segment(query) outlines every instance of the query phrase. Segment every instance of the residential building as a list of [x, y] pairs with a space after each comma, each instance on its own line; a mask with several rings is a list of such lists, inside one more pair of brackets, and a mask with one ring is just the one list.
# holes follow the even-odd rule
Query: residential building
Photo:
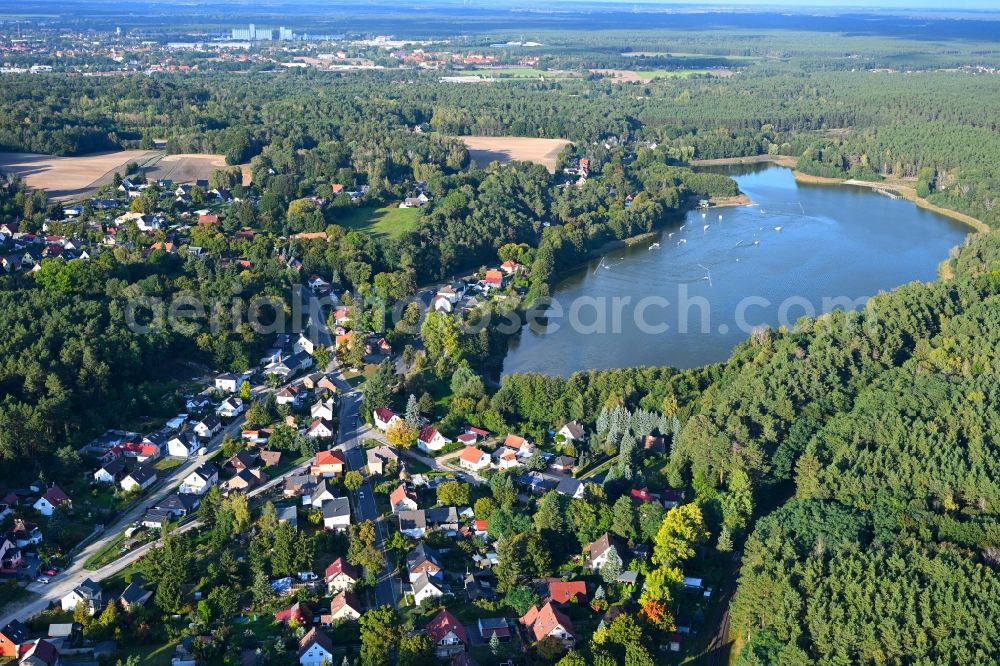
[[588, 567], [595, 571], [599, 571], [607, 561], [612, 552], [616, 554], [620, 563], [624, 566], [625, 558], [627, 551], [616, 539], [606, 532], [600, 537], [588, 546], [586, 550], [588, 554]]
[[115, 459], [105, 465], [92, 474], [95, 482], [114, 485], [118, 483], [127, 473], [126, 467], [124, 461], [120, 459]]
[[434, 644], [437, 656], [441, 658], [448, 658], [458, 653], [465, 651], [469, 642], [465, 629], [460, 621], [446, 609], [442, 609], [427, 625], [426, 629]]
[[429, 453], [440, 451], [453, 441], [444, 436], [434, 427], [427, 425], [421, 431], [417, 440], [418, 447]]
[[224, 399], [216, 409], [216, 413], [219, 417], [229, 419], [234, 418], [239, 415], [244, 411], [244, 404], [241, 398], [233, 396]]
[[414, 602], [418, 606], [426, 600], [444, 596], [445, 592], [441, 584], [436, 582], [426, 574], [422, 573], [412, 583]]
[[468, 446], [460, 453], [459, 460], [461, 467], [476, 472], [488, 468], [491, 464], [491, 459], [490, 455], [474, 446]]
[[0, 536], [0, 573], [9, 574], [16, 573], [23, 563], [23, 558], [21, 549], [12, 541], [4, 536]]
[[240, 378], [236, 375], [231, 373], [224, 373], [217, 376], [214, 383], [216, 390], [232, 393], [236, 393], [239, 389], [241, 384]]
[[300, 666], [328, 666], [334, 663], [333, 644], [330, 638], [324, 633], [313, 627], [304, 635], [299, 644], [298, 659]]
[[335, 415], [335, 400], [331, 397], [324, 400], [320, 399], [310, 407], [310, 412], [312, 419], [323, 419], [331, 422]]
[[322, 508], [324, 528], [342, 532], [350, 528], [351, 520], [350, 504], [347, 497], [337, 497], [323, 504]]
[[357, 621], [363, 613], [363, 609], [361, 603], [353, 593], [344, 591], [340, 593], [332, 599], [331, 603], [329, 619], [331, 623], [338, 621]]
[[309, 425], [306, 432], [307, 436], [314, 439], [332, 439], [334, 436], [334, 424], [329, 420], [325, 418], [316, 418]]
[[360, 578], [360, 572], [357, 568], [350, 564], [342, 557], [335, 559], [326, 569], [324, 578], [330, 595], [335, 595], [341, 592], [352, 590]]
[[212, 486], [217, 485], [219, 480], [218, 473], [218, 468], [212, 463], [205, 463], [185, 477], [178, 491], [182, 494], [204, 495]]
[[506, 618], [482, 618], [478, 620], [477, 625], [481, 637], [485, 643], [489, 643], [495, 634], [501, 642], [506, 642], [510, 641], [512, 634], [511, 628]]
[[578, 442], [586, 440], [586, 432], [582, 424], [575, 420], [567, 423], [558, 430], [556, 434], [557, 438], [561, 436], [565, 441], [572, 442]]
[[575, 644], [576, 638], [572, 624], [568, 617], [559, 611], [551, 601], [540, 608], [532, 607], [520, 620], [521, 624], [525, 627], [534, 638], [536, 642], [551, 637], [557, 639], [567, 648], [572, 648]]
[[13, 620], [0, 630], [0, 656], [7, 657], [13, 659], [19, 656], [21, 646], [27, 644], [29, 633], [28, 627], [18, 620]]
[[71, 507], [72, 503], [70, 499], [63, 490], [56, 485], [52, 485], [34, 502], [33, 508], [44, 516], [52, 516], [56, 509], [61, 507], [66, 508]]
[[95, 582], [87, 578], [75, 588], [60, 599], [60, 604], [63, 611], [74, 611], [78, 604], [83, 604], [87, 609], [87, 615], [93, 616], [101, 611], [103, 607], [103, 595], [102, 588]]
[[398, 464], [398, 456], [390, 447], [382, 445], [366, 451], [368, 473], [371, 475], [381, 475], [385, 473], [387, 467], [391, 464]]
[[181, 433], [168, 440], [167, 445], [167, 455], [179, 458], [188, 458], [196, 454], [199, 448], [198, 439], [185, 433]]
[[399, 528], [401, 533], [405, 536], [415, 539], [421, 539], [426, 535], [427, 527], [426, 513], [422, 510], [406, 510], [398, 512]]
[[204, 440], [208, 440], [221, 430], [222, 426], [218, 417], [214, 414], [209, 414], [196, 424], [193, 429], [196, 435]]
[[577, 479], [570, 477], [562, 477], [559, 481], [555, 489], [556, 493], [576, 499], [582, 498], [585, 493], [585, 486], [583, 482]]
[[388, 408], [382, 407], [374, 410], [373, 415], [374, 425], [380, 430], [384, 432], [394, 423], [402, 419], [392, 410]]
[[151, 597], [153, 593], [136, 582], [131, 582], [125, 589], [119, 597], [119, 601], [122, 607], [127, 611], [131, 611], [146, 604]]
[[572, 581], [550, 580], [548, 584], [548, 595], [550, 600], [554, 603], [561, 605], [569, 603], [579, 603], [586, 602], [587, 598], [587, 590], [585, 581]]
[[390, 495], [390, 506], [394, 514], [398, 514], [403, 511], [416, 511], [418, 508], [417, 498], [415, 492], [404, 484], [400, 484]]
[[120, 483], [121, 488], [127, 492], [140, 491], [148, 488], [156, 482], [157, 476], [155, 468], [150, 465], [141, 464], [136, 466], [133, 470], [122, 479]]
[[414, 582], [420, 575], [425, 574], [433, 578], [438, 578], [443, 575], [443, 571], [440, 553], [435, 549], [423, 543], [421, 543], [407, 553], [406, 560], [407, 567], [410, 583]]
[[342, 452], [335, 450], [319, 451], [315, 456], [313, 464], [310, 467], [310, 475], [326, 478], [337, 477], [343, 475], [346, 469], [347, 462]]

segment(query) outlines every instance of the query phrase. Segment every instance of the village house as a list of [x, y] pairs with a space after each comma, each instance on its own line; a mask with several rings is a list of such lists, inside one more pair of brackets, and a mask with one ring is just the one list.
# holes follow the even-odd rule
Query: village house
[[186, 476], [180, 486], [178, 492], [182, 494], [204, 495], [212, 486], [217, 485], [219, 480], [218, 473], [218, 468], [212, 463], [205, 463]]
[[149, 488], [157, 479], [156, 469], [149, 465], [139, 464], [132, 471], [123, 478], [120, 483], [121, 488], [127, 492], [132, 492]]
[[60, 605], [63, 611], [74, 611], [78, 604], [82, 604], [86, 607], [88, 616], [93, 616], [101, 611], [103, 607], [103, 593], [101, 587], [88, 577], [75, 588], [60, 599]]
[[574, 458], [569, 456], [561, 455], [554, 458], [551, 463], [550, 466], [552, 470], [562, 472], [568, 473], [572, 472], [575, 468], [576, 463]]
[[587, 563], [589, 568], [594, 571], [599, 571], [607, 562], [612, 553], [618, 556], [618, 560], [624, 567], [625, 557], [627, 551], [616, 539], [606, 532], [585, 549], [588, 556]]
[[0, 536], [0, 573], [9, 574], [16, 573], [24, 562], [21, 549], [12, 541], [4, 536]]
[[346, 591], [351, 591], [360, 579], [360, 573], [358, 569], [349, 563], [342, 557], [336, 559], [326, 568], [324, 577], [328, 590], [328, 594], [333, 595]]
[[367, 468], [369, 475], [381, 475], [385, 473], [387, 467], [391, 464], [398, 464], [398, 456], [390, 447], [382, 445], [366, 451], [367, 463]]
[[275, 394], [275, 402], [279, 405], [285, 405], [296, 406], [300, 399], [300, 388], [294, 385], [290, 385], [283, 388]]
[[537, 642], [551, 637], [559, 641], [567, 648], [573, 648], [577, 639], [571, 621], [550, 602], [540, 608], [534, 606], [520, 619], [520, 623], [527, 629]]
[[421, 539], [426, 535], [427, 527], [426, 513], [422, 510], [405, 510], [398, 512], [399, 530], [405, 536], [415, 539]]
[[488, 289], [500, 289], [505, 285], [506, 279], [506, 275], [500, 270], [491, 270], [486, 271], [483, 281], [484, 286]]
[[437, 507], [425, 510], [425, 516], [428, 527], [432, 529], [442, 530], [450, 534], [457, 533], [459, 526], [458, 512], [456, 507], [453, 506], [449, 507]]
[[556, 493], [575, 499], [581, 499], [585, 494], [585, 485], [581, 480], [566, 476], [560, 479], [555, 489]]
[[36, 524], [26, 522], [22, 519], [16, 517], [12, 528], [7, 533], [6, 538], [13, 542], [19, 548], [25, 548], [31, 546], [36, 546], [43, 542], [43, 536], [41, 531]]
[[421, 431], [417, 440], [418, 447], [428, 453], [440, 451], [453, 441], [444, 436], [434, 427], [427, 425]]
[[196, 435], [204, 440], [208, 440], [221, 430], [222, 426], [218, 417], [214, 414], [209, 414], [195, 425], [193, 429]]
[[473, 446], [467, 446], [461, 453], [459, 457], [460, 466], [474, 472], [488, 468], [491, 464], [491, 458], [489, 454]]
[[71, 508], [72, 502], [66, 493], [56, 485], [52, 485], [34, 502], [33, 508], [42, 515], [48, 517], [52, 516], [57, 508]]
[[258, 458], [255, 454], [248, 450], [241, 450], [224, 463], [223, 467], [237, 473], [241, 471], [254, 469], [259, 466]]
[[14, 659], [18, 657], [20, 653], [20, 648], [28, 642], [29, 631], [27, 626], [15, 619], [9, 623], [0, 630], [0, 656]]
[[38, 639], [29, 642], [21, 646], [21, 653], [19, 663], [20, 666], [58, 666], [60, 662], [60, 657], [59, 652], [53, 643], [44, 639]]
[[445, 591], [442, 585], [436, 582], [426, 574], [421, 574], [412, 582], [412, 587], [414, 600], [414, 604], [418, 606], [427, 600], [437, 598], [444, 596]]
[[586, 432], [583, 426], [578, 421], [574, 420], [567, 423], [555, 433], [557, 438], [562, 437], [564, 441], [571, 442], [580, 442], [586, 440]]
[[374, 410], [373, 415], [374, 425], [380, 430], [384, 432], [393, 424], [401, 419], [395, 412], [388, 408], [382, 407]]
[[311, 506], [314, 508], [322, 508], [324, 504], [335, 499], [336, 496], [330, 488], [326, 480], [323, 478], [310, 475], [309, 479], [315, 479], [309, 493], [303, 496], [303, 505]]
[[516, 451], [518, 458], [523, 459], [529, 458], [535, 451], [535, 445], [529, 440], [520, 436], [512, 434], [508, 434], [504, 441], [503, 446]]
[[105, 484], [115, 485], [128, 473], [124, 462], [120, 459], [116, 459], [109, 462], [96, 471], [93, 476], [95, 482]]
[[314, 476], [329, 478], [341, 476], [344, 473], [347, 463], [342, 452], [335, 450], [319, 451], [315, 457], [309, 473]]
[[363, 609], [359, 600], [353, 593], [344, 591], [333, 598], [331, 602], [329, 620], [324, 616], [325, 623], [330, 624], [340, 621], [347, 621], [354, 622], [361, 618]]
[[167, 455], [178, 458], [188, 458], [196, 454], [199, 448], [197, 437], [190, 437], [185, 433], [181, 433], [169, 439], [167, 443]]
[[312, 624], [313, 618], [312, 610], [305, 604], [300, 602], [296, 602], [291, 605], [275, 613], [274, 619], [275, 624], [286, 625], [293, 622], [301, 626], [308, 626]]
[[522, 465], [518, 457], [516, 450], [501, 445], [492, 455], [492, 463], [501, 471], [512, 469]]
[[500, 268], [506, 275], [512, 275], [522, 273], [527, 269], [524, 265], [512, 260], [506, 260], [501, 264]]
[[414, 491], [410, 489], [404, 484], [400, 484], [390, 495], [390, 506], [394, 514], [398, 514], [403, 511], [416, 511], [418, 507], [416, 495]]
[[334, 435], [334, 424], [329, 420], [325, 418], [315, 418], [310, 424], [305, 432], [307, 436], [314, 439], [332, 439]]
[[427, 624], [426, 629], [434, 644], [437, 656], [441, 658], [447, 658], [466, 650], [468, 639], [466, 632], [461, 622], [445, 608]]
[[347, 497], [338, 497], [324, 503], [322, 507], [324, 529], [342, 532], [347, 531], [351, 524], [351, 519], [350, 504]]
[[147, 589], [135, 582], [130, 582], [118, 599], [120, 605], [127, 611], [133, 611], [145, 605], [153, 594], [152, 590]]
[[234, 418], [242, 413], [244, 409], [244, 404], [241, 398], [235, 397], [228, 397], [220, 403], [220, 404], [216, 409], [216, 413], [220, 418], [230, 419]]
[[548, 584], [548, 597], [554, 604], [563, 605], [570, 603], [583, 603], [587, 601], [587, 590], [585, 581], [572, 581], [550, 580]]
[[412, 584], [421, 574], [425, 574], [433, 578], [438, 578], [442, 576], [443, 572], [440, 553], [435, 549], [423, 543], [420, 543], [407, 553], [406, 561], [409, 579]]
[[314, 627], [307, 632], [299, 642], [298, 659], [300, 666], [326, 666], [334, 663], [333, 644], [329, 637]]
[[310, 411], [311, 417], [314, 419], [323, 419], [331, 422], [335, 414], [335, 402], [332, 397], [325, 400], [319, 400], [311, 406]]

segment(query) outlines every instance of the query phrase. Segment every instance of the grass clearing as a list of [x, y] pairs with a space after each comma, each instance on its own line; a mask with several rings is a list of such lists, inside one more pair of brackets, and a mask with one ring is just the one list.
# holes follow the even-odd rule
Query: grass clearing
[[399, 208], [397, 203], [381, 207], [369, 206], [358, 207], [350, 211], [342, 218], [335, 222], [350, 230], [362, 231], [378, 237], [397, 237], [407, 232], [415, 230], [418, 224], [419, 209], [413, 208]]

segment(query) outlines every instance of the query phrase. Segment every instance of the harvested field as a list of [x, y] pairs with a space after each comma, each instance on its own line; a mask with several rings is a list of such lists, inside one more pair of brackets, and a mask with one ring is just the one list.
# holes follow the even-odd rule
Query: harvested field
[[505, 164], [513, 160], [534, 162], [543, 165], [551, 172], [555, 171], [558, 155], [571, 141], [561, 139], [514, 137], [463, 136], [459, 138], [465, 143], [473, 160], [482, 168], [494, 160]]
[[29, 187], [45, 190], [54, 200], [63, 200], [81, 197], [93, 192], [102, 185], [111, 181], [116, 171], [124, 172], [124, 166], [131, 161], [141, 165], [157, 155], [157, 151], [135, 150], [126, 150], [76, 157], [58, 157], [47, 155], [24, 153], [0, 153], [0, 171], [18, 174]]
[[173, 155], [166, 155], [157, 161], [146, 172], [147, 179], [158, 180], [167, 179], [172, 181], [176, 184], [187, 183], [192, 183], [199, 179], [208, 179], [212, 172], [227, 166], [223, 155], [201, 154], [177, 154]]

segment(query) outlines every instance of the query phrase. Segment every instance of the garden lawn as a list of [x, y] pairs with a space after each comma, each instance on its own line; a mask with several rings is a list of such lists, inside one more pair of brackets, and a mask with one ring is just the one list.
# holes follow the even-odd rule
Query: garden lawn
[[344, 216], [334, 221], [338, 224], [350, 230], [363, 231], [378, 237], [397, 237], [402, 234], [416, 229], [418, 223], [419, 209], [414, 208], [398, 209], [398, 204], [394, 203], [383, 207], [364, 206], [346, 210]]

